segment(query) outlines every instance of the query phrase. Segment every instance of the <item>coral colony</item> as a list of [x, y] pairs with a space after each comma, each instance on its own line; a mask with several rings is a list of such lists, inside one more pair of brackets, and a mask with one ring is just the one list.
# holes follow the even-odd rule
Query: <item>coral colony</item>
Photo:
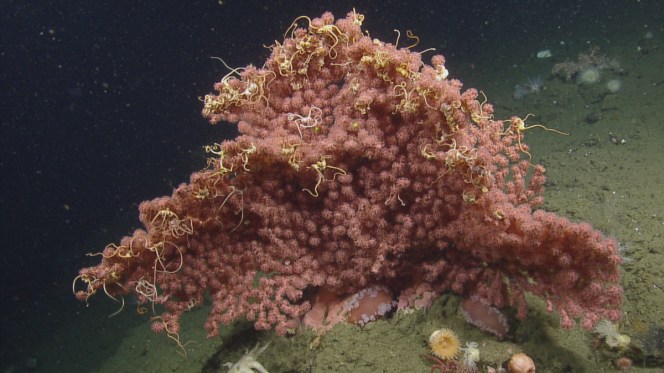
[[[494, 119], [492, 105], [474, 88], [463, 90], [460, 80], [449, 79], [443, 56], [435, 54], [428, 65], [414, 49], [419, 39], [410, 33], [393, 44], [371, 38], [360, 29], [364, 17], [354, 11], [338, 21], [329, 12], [318, 18], [298, 17], [286, 32], [284, 41], [270, 46], [271, 56], [261, 68], [250, 66], [232, 69], [204, 99], [203, 115], [213, 123], [229, 122], [238, 125], [239, 137], [207, 146], [208, 165], [175, 190], [172, 195], [140, 203], [139, 212], [144, 228], [103, 249], [99, 265], [82, 269], [74, 282], [77, 299], [86, 302], [99, 291], [120, 302], [126, 294], [138, 298], [140, 312], [153, 312], [152, 328], [179, 342], [180, 316], [207, 301], [212, 305], [205, 327], [210, 337], [218, 335], [219, 327], [245, 317], [261, 330], [273, 328], [283, 335], [302, 323], [319, 330], [349, 318], [344, 313], [364, 306], [367, 314], [357, 318], [366, 322], [395, 307], [400, 309], [426, 306], [437, 294], [452, 292], [492, 307], [515, 307], [519, 318], [527, 317], [526, 291], [544, 299], [550, 311], [558, 310], [561, 327], [570, 328], [576, 319], [589, 330], [601, 319], [620, 320], [622, 299], [617, 242], [584, 223], [578, 223], [536, 208], [542, 204], [544, 167], [531, 163], [530, 149], [522, 140], [527, 130], [542, 125], [526, 125], [526, 118]], [[365, 307], [364, 300], [383, 298]], [[360, 304], [343, 304], [347, 298]]]
[[577, 84], [584, 85], [594, 84], [600, 81], [601, 75], [601, 71], [608, 70], [617, 73], [622, 71], [620, 64], [617, 60], [609, 58], [600, 54], [598, 48], [592, 48], [586, 53], [580, 53], [575, 61], [568, 60], [554, 65], [551, 73], [566, 81], [576, 80]]

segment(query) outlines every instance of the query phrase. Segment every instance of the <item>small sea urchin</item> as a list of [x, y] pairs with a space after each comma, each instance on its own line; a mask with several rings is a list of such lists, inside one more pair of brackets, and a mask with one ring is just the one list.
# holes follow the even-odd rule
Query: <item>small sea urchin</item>
[[576, 80], [577, 84], [584, 85], [588, 85], [595, 84], [599, 82], [601, 78], [600, 70], [596, 67], [590, 67], [586, 69], [579, 72]]

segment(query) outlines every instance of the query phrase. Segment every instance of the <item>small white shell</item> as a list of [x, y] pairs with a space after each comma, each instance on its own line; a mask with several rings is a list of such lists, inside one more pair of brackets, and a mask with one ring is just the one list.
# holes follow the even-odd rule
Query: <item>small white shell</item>
[[550, 50], [546, 49], [547, 50], [542, 50], [537, 53], [537, 58], [542, 59], [551, 58], [552, 56], [552, 54]]

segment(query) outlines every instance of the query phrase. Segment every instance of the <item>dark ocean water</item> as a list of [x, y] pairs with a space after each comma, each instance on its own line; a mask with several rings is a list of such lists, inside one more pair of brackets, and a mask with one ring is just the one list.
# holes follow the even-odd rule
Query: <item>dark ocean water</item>
[[96, 371], [129, 332], [123, 329], [146, 323], [131, 312], [111, 320], [106, 317], [117, 309], [111, 301], [95, 298], [88, 308], [74, 299], [70, 285], [79, 268], [98, 262], [98, 258], [85, 257], [139, 227], [136, 208], [140, 201], [172, 193], [172, 189], [188, 179], [188, 174], [205, 166], [204, 145], [236, 136], [232, 126], [209, 126], [200, 114], [202, 106], [200, 100], [228, 70], [211, 56], [221, 57], [231, 66], [263, 63], [270, 51], [263, 47], [281, 39], [293, 19], [300, 15], [318, 16], [327, 9], [340, 18], [353, 8], [367, 16], [363, 28], [382, 41], [395, 40], [394, 29], [411, 30], [420, 37], [421, 49], [432, 47], [446, 56], [448, 69], [467, 86], [503, 92], [507, 103], [514, 86], [538, 75], [548, 77], [550, 67], [537, 67], [535, 53], [549, 48], [558, 62], [596, 46], [606, 50], [630, 38], [636, 47], [664, 46], [663, 5], [655, 0], [559, 2], [543, 1], [380, 1], [199, 1], [6, 1], [1, 6], [1, 58], [0, 211], [0, 269], [2, 292], [0, 368], [6, 371], [83, 372]]

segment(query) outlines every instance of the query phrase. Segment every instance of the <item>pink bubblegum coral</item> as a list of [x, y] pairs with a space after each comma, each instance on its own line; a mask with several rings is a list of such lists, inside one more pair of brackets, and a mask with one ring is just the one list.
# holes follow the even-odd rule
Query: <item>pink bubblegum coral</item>
[[177, 335], [180, 315], [209, 298], [212, 306], [206, 326], [210, 336], [218, 335], [218, 326], [246, 316], [259, 329], [275, 328], [281, 335], [297, 325], [318, 293], [334, 294], [340, 299], [370, 286], [383, 286], [399, 297], [399, 307], [416, 306], [418, 298], [449, 291], [479, 298], [497, 307], [516, 306], [519, 317], [526, 317], [525, 291], [539, 296], [560, 313], [562, 327], [572, 327], [573, 319], [580, 318], [588, 329], [600, 318], [619, 319], [622, 291], [618, 284], [620, 261], [615, 240], [607, 238], [586, 223], [577, 223], [535, 208], [541, 204], [545, 168], [530, 163], [518, 117], [507, 121], [494, 120], [492, 105], [481, 101], [475, 88], [461, 92], [461, 81], [448, 79], [443, 56], [434, 56], [431, 65], [423, 64], [420, 53], [369, 38], [360, 29], [363, 17], [354, 11], [336, 22], [329, 12], [314, 20], [303, 17], [287, 31], [287, 39], [270, 47], [272, 54], [262, 68], [248, 67], [234, 70], [215, 85], [215, 93], [205, 96], [203, 114], [214, 123], [238, 123], [239, 137], [208, 146], [209, 166], [191, 175], [190, 183], [180, 185], [171, 196], [141, 203], [139, 210], [144, 229], [105, 248], [100, 265], [80, 270], [79, 277], [87, 287], [76, 294], [83, 301], [103, 288], [112, 297], [133, 293], [141, 303], [161, 304], [165, 309], [157, 319], [155, 329]]

